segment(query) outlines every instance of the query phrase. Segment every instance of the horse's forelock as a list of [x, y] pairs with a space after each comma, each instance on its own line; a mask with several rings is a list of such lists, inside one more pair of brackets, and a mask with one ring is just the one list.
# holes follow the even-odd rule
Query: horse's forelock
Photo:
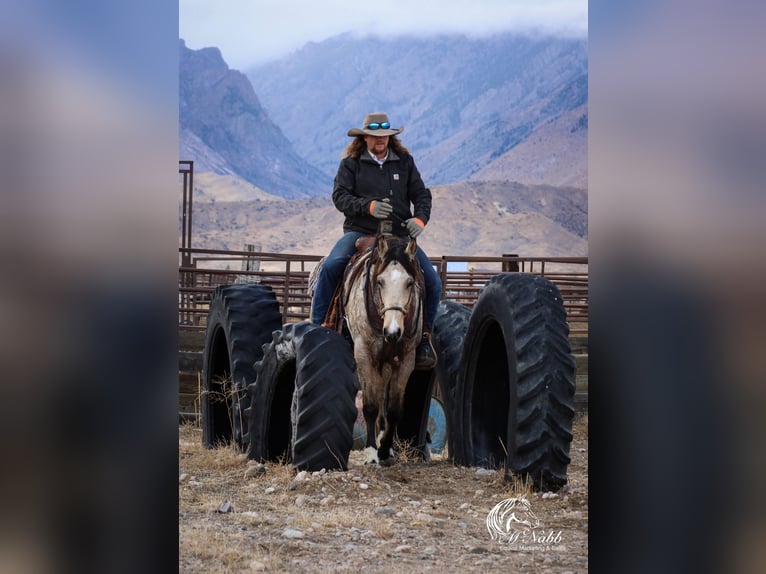
[[392, 237], [387, 242], [388, 248], [381, 262], [380, 269], [386, 266], [391, 262], [395, 261], [402, 265], [407, 273], [413, 277], [417, 277], [417, 272], [415, 262], [406, 253], [407, 242], [397, 237]]

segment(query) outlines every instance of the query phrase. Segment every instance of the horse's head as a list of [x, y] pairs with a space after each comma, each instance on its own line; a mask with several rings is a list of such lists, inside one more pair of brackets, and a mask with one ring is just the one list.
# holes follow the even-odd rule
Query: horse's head
[[513, 533], [520, 530], [521, 526], [528, 530], [537, 528], [541, 526], [541, 521], [533, 514], [529, 500], [528, 502], [523, 494], [521, 498], [514, 498], [506, 499], [497, 504], [489, 513], [486, 520], [487, 528], [494, 539], [513, 541]]
[[416, 281], [417, 275], [416, 243], [414, 239], [410, 239], [405, 246], [402, 240], [395, 238], [388, 239], [382, 235], [377, 238], [376, 249], [377, 253], [374, 276], [375, 284], [374, 288], [375, 292], [374, 300], [378, 312], [383, 319], [383, 335], [387, 342], [396, 342], [400, 340], [405, 330], [405, 323], [408, 314], [414, 313], [417, 306], [413, 305], [417, 288]]
[[512, 501], [508, 506], [504, 513], [506, 521], [506, 528], [510, 531], [515, 523], [521, 524], [530, 528], [535, 528], [541, 525], [540, 521], [532, 511], [530, 502], [523, 496], [518, 499], [509, 499]]

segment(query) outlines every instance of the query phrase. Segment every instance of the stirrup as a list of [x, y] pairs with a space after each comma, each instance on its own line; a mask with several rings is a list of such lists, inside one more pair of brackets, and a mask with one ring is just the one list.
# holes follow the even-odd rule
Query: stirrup
[[415, 365], [415, 370], [429, 370], [435, 367], [438, 361], [435, 350], [431, 342], [429, 332], [424, 332], [422, 339], [416, 348]]

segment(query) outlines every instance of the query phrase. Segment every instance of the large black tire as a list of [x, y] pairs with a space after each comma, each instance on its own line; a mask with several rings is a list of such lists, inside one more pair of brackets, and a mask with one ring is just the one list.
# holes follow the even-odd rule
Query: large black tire
[[506, 473], [531, 480], [534, 487], [545, 490], [556, 490], [565, 484], [574, 415], [575, 362], [570, 352], [566, 315], [558, 289], [549, 281], [536, 275], [509, 273], [493, 277], [483, 289], [472, 311], [465, 339], [465, 346], [458, 382], [457, 394], [461, 408], [462, 463], [473, 466], [498, 467], [504, 464]]
[[306, 322], [284, 325], [283, 330], [274, 332], [272, 343], [263, 346], [263, 358], [255, 366], [257, 377], [248, 387], [250, 403], [247, 413], [250, 441], [249, 458], [263, 462], [270, 461], [289, 462], [298, 469], [314, 471], [322, 469], [347, 469], [348, 459], [353, 442], [353, 427], [357, 414], [355, 400], [358, 388], [354, 359], [346, 340], [335, 331]]
[[457, 380], [459, 373], [466, 332], [471, 314], [471, 310], [464, 305], [447, 300], [440, 302], [434, 323], [432, 343], [436, 351], [438, 361], [435, 369], [441, 397], [447, 423], [447, 436], [448, 454], [456, 461], [461, 461], [465, 458], [462, 452], [462, 441], [455, 439], [459, 432], [458, 400], [456, 396]]
[[271, 333], [282, 326], [282, 318], [275, 295], [269, 287], [253, 284], [218, 286], [213, 293], [208, 314], [203, 362], [201, 406], [203, 444], [209, 448], [232, 442], [243, 451], [249, 442], [244, 412], [249, 402], [245, 389], [255, 378], [254, 364], [262, 357], [262, 346], [271, 339]]

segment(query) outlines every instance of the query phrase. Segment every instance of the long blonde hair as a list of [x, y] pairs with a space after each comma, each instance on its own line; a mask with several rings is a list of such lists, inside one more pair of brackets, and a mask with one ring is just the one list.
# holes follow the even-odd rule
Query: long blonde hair
[[[340, 158], [346, 158], [348, 157], [358, 159], [367, 149], [365, 138], [362, 134], [354, 138], [343, 151]], [[388, 148], [400, 156], [406, 154], [410, 154], [409, 150], [405, 147], [397, 137], [394, 135], [389, 137], [389, 141]]]

